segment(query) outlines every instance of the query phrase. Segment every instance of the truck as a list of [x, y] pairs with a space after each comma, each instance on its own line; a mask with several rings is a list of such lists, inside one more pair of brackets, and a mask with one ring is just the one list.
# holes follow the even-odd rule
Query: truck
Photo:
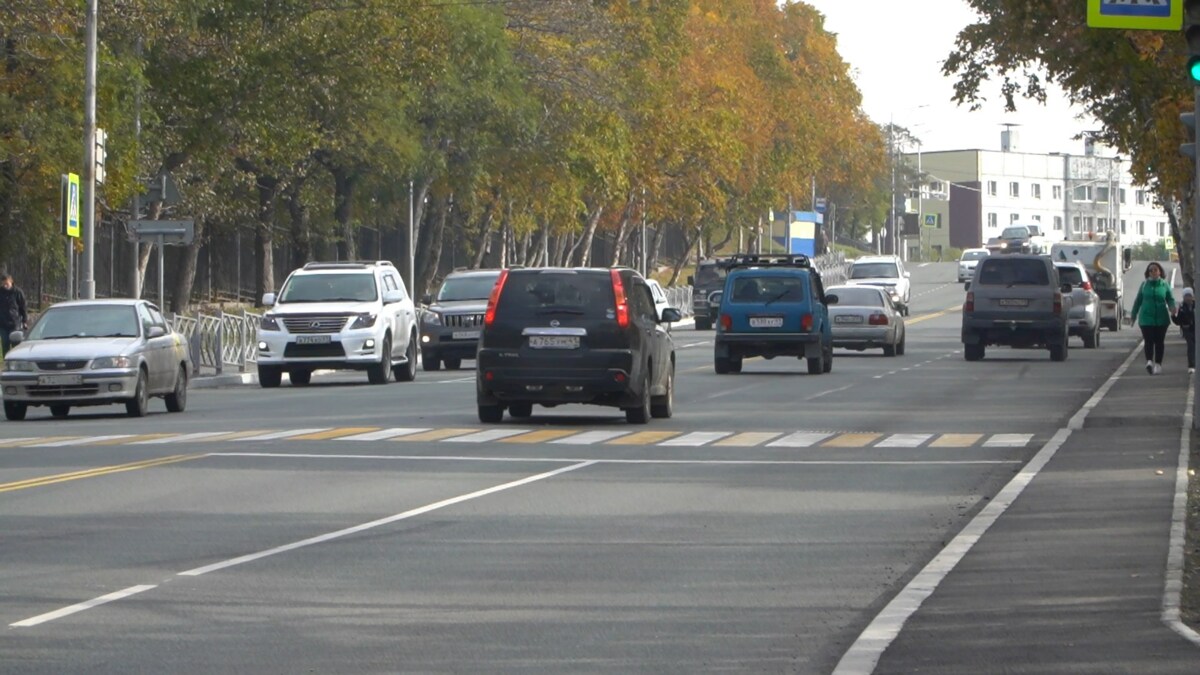
[[1132, 265], [1132, 250], [1122, 245], [1116, 232], [1107, 231], [1091, 235], [1085, 239], [1071, 239], [1055, 242], [1050, 248], [1050, 257], [1056, 262], [1080, 261], [1088, 272], [1089, 280], [1100, 299], [1100, 327], [1113, 331], [1119, 331], [1125, 316], [1123, 301], [1123, 275]]
[[710, 330], [713, 325], [713, 319], [710, 315], [710, 295], [723, 290], [726, 277], [728, 260], [723, 258], [712, 258], [701, 261], [697, 266], [695, 275], [688, 277], [688, 282], [693, 288], [693, 312], [695, 319], [695, 326], [697, 330]]

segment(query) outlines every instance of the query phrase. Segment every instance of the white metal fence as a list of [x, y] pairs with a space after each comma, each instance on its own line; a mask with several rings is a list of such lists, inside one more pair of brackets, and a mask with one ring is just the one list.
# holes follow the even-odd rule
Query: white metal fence
[[196, 368], [210, 369], [221, 375], [227, 368], [235, 368], [239, 372], [245, 372], [256, 363], [257, 350], [256, 334], [262, 315], [244, 310], [239, 314], [229, 314], [219, 311], [215, 315], [197, 314], [193, 316], [175, 315], [172, 320], [174, 328], [187, 339]]

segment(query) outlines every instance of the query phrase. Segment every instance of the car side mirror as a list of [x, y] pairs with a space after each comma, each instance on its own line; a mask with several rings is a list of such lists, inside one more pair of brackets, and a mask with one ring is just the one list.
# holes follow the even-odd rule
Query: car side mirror
[[148, 327], [147, 331], [147, 339], [152, 339], [164, 337], [167, 333], [166, 329], [163, 326], [156, 325]]
[[825, 296], [824, 301], [826, 305], [836, 305], [839, 301], [839, 297], [835, 294], [829, 294]]
[[276, 301], [276, 293], [265, 293], [262, 298], [262, 305], [265, 307], [271, 307], [275, 305]]
[[905, 271], [903, 276], [906, 278], [906, 279], [911, 277], [911, 272], [907, 271]]
[[679, 309], [672, 307], [666, 307], [661, 310], [660, 323], [668, 323], [677, 322], [682, 320], [682, 314]]
[[687, 278], [687, 284], [690, 286], [694, 285], [694, 276], [690, 275]]
[[972, 282], [968, 281], [964, 283], [964, 290], [969, 291], [971, 287], [971, 283]]
[[404, 293], [398, 290], [386, 290], [383, 296], [383, 300], [384, 304], [394, 304], [400, 302], [404, 299]]
[[425, 305], [429, 305], [433, 303], [433, 296], [429, 293], [427, 293], [422, 296], [421, 302]]
[[10, 342], [14, 347], [24, 341], [25, 336], [24, 332], [20, 330], [16, 330], [11, 332], [9, 338], [10, 338]]

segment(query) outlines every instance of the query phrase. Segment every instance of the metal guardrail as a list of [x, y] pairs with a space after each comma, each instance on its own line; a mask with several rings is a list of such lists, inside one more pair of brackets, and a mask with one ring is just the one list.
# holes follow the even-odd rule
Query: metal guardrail
[[693, 290], [692, 286], [675, 286], [664, 289], [668, 302], [668, 306], [676, 308], [680, 310], [684, 317], [692, 315], [692, 300]]
[[193, 362], [197, 368], [211, 368], [218, 374], [222, 374], [227, 366], [235, 368], [240, 372], [245, 372], [257, 361], [256, 331], [263, 315], [243, 310], [241, 314], [227, 314], [219, 310], [216, 315], [198, 314], [194, 316], [176, 315], [171, 318], [173, 328], [187, 339], [191, 351]]

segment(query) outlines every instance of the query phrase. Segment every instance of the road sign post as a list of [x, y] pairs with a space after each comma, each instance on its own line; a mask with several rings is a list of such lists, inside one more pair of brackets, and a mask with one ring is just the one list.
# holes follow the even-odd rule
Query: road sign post
[[1087, 25], [1092, 28], [1100, 28], [1134, 30], [1151, 30], [1168, 31], [1179, 30], [1183, 22], [1183, 0], [1168, 0], [1164, 2], [1148, 2], [1136, 0], [1088, 0], [1087, 11]]
[[190, 245], [194, 240], [194, 220], [165, 221], [133, 220], [128, 223], [136, 241], [143, 243], [153, 243], [157, 245], [158, 257], [158, 296], [160, 309], [165, 310], [164, 269], [164, 245]]

